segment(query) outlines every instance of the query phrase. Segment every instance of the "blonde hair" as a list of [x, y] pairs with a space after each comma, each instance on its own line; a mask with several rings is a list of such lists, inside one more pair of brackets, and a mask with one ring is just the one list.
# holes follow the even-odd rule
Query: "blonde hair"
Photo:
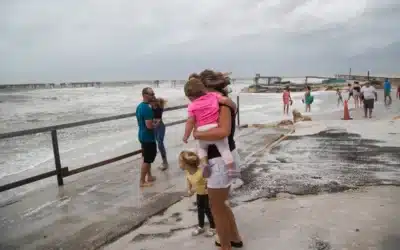
[[152, 104], [156, 107], [158, 107], [164, 109], [166, 105], [167, 101], [166, 99], [161, 98], [158, 98], [154, 99], [152, 102], [151, 100], [151, 104]]
[[200, 159], [198, 155], [194, 152], [186, 150], [183, 150], [179, 155], [178, 162], [179, 160], [179, 167], [184, 170], [187, 168], [185, 167], [193, 168], [197, 168], [200, 164]]

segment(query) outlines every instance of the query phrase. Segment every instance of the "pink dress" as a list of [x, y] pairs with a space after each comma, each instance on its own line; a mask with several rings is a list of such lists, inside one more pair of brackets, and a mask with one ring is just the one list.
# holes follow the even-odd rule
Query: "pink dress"
[[189, 117], [195, 117], [196, 127], [200, 127], [206, 125], [214, 124], [218, 123], [219, 115], [219, 100], [222, 96], [219, 94], [214, 92], [210, 92], [205, 95], [198, 98], [192, 102], [188, 106], [188, 113]]
[[286, 105], [290, 104], [289, 103], [290, 98], [290, 94], [289, 92], [285, 90], [283, 93], [283, 97], [282, 95], [283, 99], [283, 103]]

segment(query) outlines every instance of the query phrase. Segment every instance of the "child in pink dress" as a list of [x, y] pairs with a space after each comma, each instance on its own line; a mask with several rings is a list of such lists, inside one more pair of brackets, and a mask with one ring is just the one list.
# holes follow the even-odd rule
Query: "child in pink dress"
[[292, 100], [290, 94], [290, 90], [288, 86], [287, 86], [284, 91], [282, 96], [283, 98], [283, 104], [284, 114], [288, 114], [289, 110], [289, 106], [291, 105]]
[[[227, 105], [236, 111], [236, 106], [234, 102], [228, 98], [224, 97], [220, 94], [215, 92], [208, 92], [201, 80], [192, 78], [184, 86], [185, 94], [191, 102], [188, 106], [188, 119], [186, 123], [185, 132], [183, 138], [183, 142], [186, 143], [192, 132], [195, 127], [199, 131], [206, 131], [212, 128], [218, 127], [219, 111], [219, 104]], [[201, 166], [205, 166], [208, 162], [207, 155], [208, 146], [214, 144], [218, 149], [225, 163], [229, 168], [233, 168], [233, 163], [234, 159], [230, 150], [227, 137], [223, 139], [215, 141], [208, 141], [198, 140], [198, 154], [201, 161]]]

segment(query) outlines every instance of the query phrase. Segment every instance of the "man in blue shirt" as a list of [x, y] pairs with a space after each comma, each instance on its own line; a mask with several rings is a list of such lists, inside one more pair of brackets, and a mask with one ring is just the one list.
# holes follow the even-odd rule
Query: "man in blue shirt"
[[386, 99], [389, 98], [389, 105], [392, 102], [391, 95], [390, 96], [391, 88], [391, 83], [390, 83], [388, 78], [386, 78], [384, 84], [384, 102], [386, 105]]
[[143, 101], [137, 106], [136, 110], [136, 114], [138, 125], [138, 137], [141, 144], [142, 153], [143, 159], [141, 170], [140, 182], [140, 186], [143, 187], [151, 186], [152, 182], [155, 181], [155, 177], [152, 176], [151, 171], [151, 165], [154, 161], [157, 153], [157, 147], [153, 127], [153, 112], [149, 102], [155, 98], [154, 91], [149, 87], [147, 87], [142, 90]]

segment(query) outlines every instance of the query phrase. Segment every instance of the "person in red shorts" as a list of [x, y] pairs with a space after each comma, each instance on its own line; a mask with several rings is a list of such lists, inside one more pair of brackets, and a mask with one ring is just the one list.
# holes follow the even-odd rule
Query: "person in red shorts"
[[400, 84], [397, 88], [397, 98], [400, 99]]

